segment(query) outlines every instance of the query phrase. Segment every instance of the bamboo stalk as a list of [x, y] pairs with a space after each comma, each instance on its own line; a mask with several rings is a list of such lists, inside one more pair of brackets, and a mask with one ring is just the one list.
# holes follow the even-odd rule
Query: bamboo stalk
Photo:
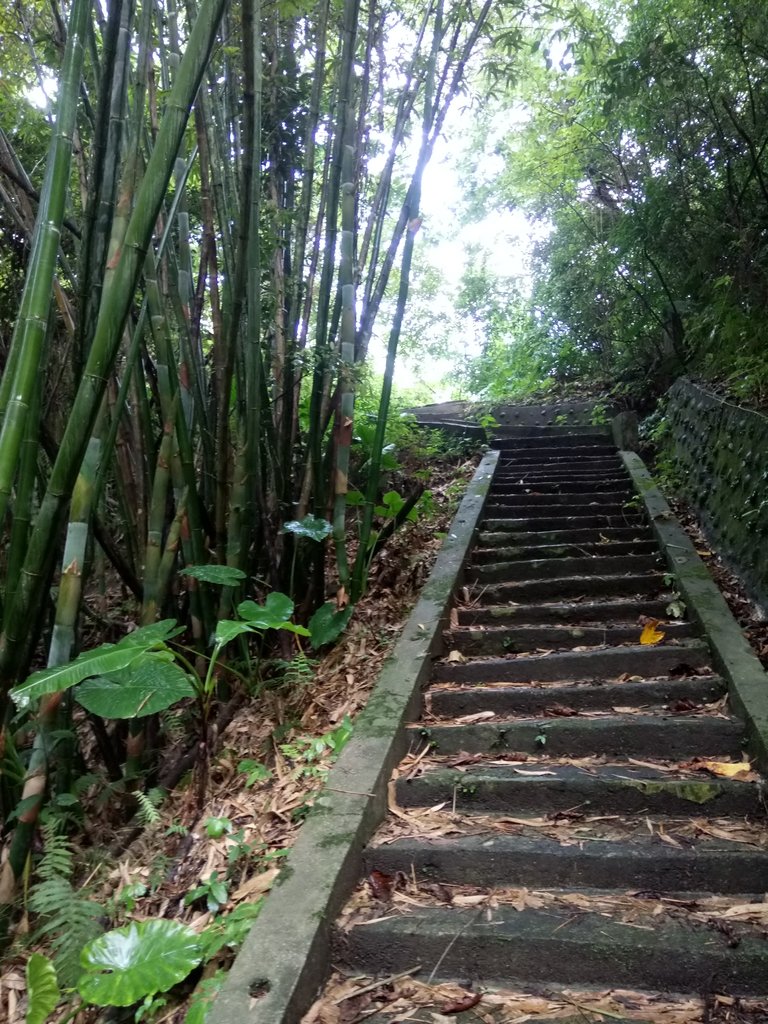
[[[93, 342], [46, 492], [32, 533], [19, 589], [0, 642], [0, 673], [4, 690], [13, 679], [14, 667], [30, 610], [38, 604], [40, 593], [53, 557], [49, 541], [58, 531], [103, 395], [107, 376], [113, 365], [148, 246], [170, 177], [191, 106], [210, 57], [226, 0], [205, 0], [190, 34], [175, 84], [169, 97], [155, 145], [140, 188], [114, 275], [105, 290]], [[86, 0], [77, 0], [74, 11]]]
[[59, 242], [67, 195], [86, 31], [90, 0], [74, 0], [69, 22], [55, 122], [47, 160], [45, 176], [18, 317], [12, 338], [8, 366], [0, 383], [0, 409], [5, 410], [0, 434], [0, 523], [4, 520], [16, 471], [29, 405], [37, 385], [51, 299]]

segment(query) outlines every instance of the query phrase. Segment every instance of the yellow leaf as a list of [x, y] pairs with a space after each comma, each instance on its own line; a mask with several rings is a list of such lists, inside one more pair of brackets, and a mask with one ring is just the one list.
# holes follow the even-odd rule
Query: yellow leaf
[[747, 762], [729, 762], [703, 761], [702, 766], [714, 774], [723, 777], [730, 778], [741, 774], [745, 774], [751, 772], [751, 765]]
[[659, 620], [651, 620], [645, 624], [640, 637], [640, 645], [654, 645], [659, 643], [665, 638], [665, 633], [656, 628], [659, 624]]

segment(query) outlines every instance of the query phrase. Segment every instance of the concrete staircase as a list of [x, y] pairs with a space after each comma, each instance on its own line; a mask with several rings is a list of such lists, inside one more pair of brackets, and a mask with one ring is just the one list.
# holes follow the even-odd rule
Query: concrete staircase
[[[768, 886], [762, 787], [754, 772], [726, 775], [725, 765], [741, 760], [743, 725], [727, 711], [724, 682], [713, 669], [707, 645], [691, 623], [669, 616], [675, 590], [608, 430], [591, 427], [510, 427], [495, 441], [502, 454], [473, 552], [463, 601], [454, 608], [444, 644], [445, 656], [435, 663], [420, 719], [411, 725], [412, 746], [391, 787], [391, 813], [364, 858], [373, 882], [364, 883], [341, 920], [333, 961], [347, 972], [396, 974], [421, 964], [421, 976], [531, 991], [607, 986], [665, 993], [758, 995], [768, 991], [768, 906], [763, 921], [759, 905]], [[663, 642], [641, 646], [642, 617], [662, 620]]]

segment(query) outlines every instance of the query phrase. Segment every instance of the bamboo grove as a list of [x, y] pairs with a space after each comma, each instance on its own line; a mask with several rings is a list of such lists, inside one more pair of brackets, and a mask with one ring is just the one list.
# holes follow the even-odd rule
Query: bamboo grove
[[[3, 817], [15, 832], [0, 888], [0, 902], [12, 900], [44, 796], [66, 785], [72, 765], [71, 712], [66, 695], [49, 692], [31, 714], [19, 715], [6, 694], [36, 664], [63, 665], [77, 654], [85, 594], [104, 565], [128, 595], [126, 620], [146, 626], [165, 616], [183, 623], [189, 648], [204, 656], [217, 622], [242, 598], [281, 592], [293, 598], [301, 622], [331, 594], [354, 603], [365, 589], [383, 433], [380, 428], [356, 532], [346, 502], [357, 383], [377, 321], [391, 342], [378, 423], [384, 425], [418, 219], [421, 178], [448, 110], [504, 4], [445, 2], [380, 6], [375, 0], [190, 0], [181, 8], [172, 0], [74, 0], [66, 10], [53, 0], [6, 34], [21, 62], [56, 77], [56, 103], [47, 122], [47, 147], [10, 127], [0, 131], [0, 216], [6, 276], [18, 297], [18, 315], [3, 344], [0, 386], [0, 508], [3, 514], [0, 676], [5, 703], [0, 784]], [[92, 713], [76, 727], [89, 728], [112, 781], [163, 740], [134, 722], [115, 750], [115, 732]], [[325, 545], [284, 527], [309, 517], [332, 523], [336, 572], [329, 572]], [[241, 571], [244, 584], [215, 588], [179, 570], [210, 563]], [[397, 308], [394, 324], [381, 325], [380, 314], [390, 293]]]

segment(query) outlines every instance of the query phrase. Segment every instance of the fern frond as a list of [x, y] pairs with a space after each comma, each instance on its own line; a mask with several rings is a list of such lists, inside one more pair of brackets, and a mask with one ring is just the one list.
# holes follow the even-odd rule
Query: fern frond
[[29, 909], [37, 918], [33, 939], [47, 938], [59, 979], [66, 986], [74, 986], [81, 971], [79, 963], [80, 952], [85, 943], [103, 931], [101, 920], [104, 910], [100, 904], [87, 898], [87, 890], [75, 891], [71, 881], [74, 870], [74, 856], [70, 839], [64, 834], [61, 820], [52, 815], [42, 822], [44, 853], [37, 867], [38, 882], [31, 887], [28, 902]]
[[161, 815], [157, 809], [157, 805], [161, 802], [164, 795], [163, 791], [158, 789], [153, 789], [147, 793], [137, 790], [135, 794], [138, 803], [137, 816], [139, 822], [143, 827], [148, 828], [157, 824], [161, 821]]
[[54, 817], [50, 817], [42, 824], [43, 855], [36, 869], [38, 876], [42, 879], [46, 880], [61, 876], [68, 878], [72, 875], [74, 868], [73, 850], [69, 838], [64, 834], [61, 821]]
[[55, 876], [37, 883], [30, 892], [29, 909], [39, 917], [33, 939], [48, 938], [53, 960], [59, 978], [64, 985], [74, 985], [81, 971], [79, 964], [80, 952], [85, 943], [103, 931], [101, 920], [103, 908], [100, 904], [85, 898], [74, 890], [69, 880], [61, 876]]

